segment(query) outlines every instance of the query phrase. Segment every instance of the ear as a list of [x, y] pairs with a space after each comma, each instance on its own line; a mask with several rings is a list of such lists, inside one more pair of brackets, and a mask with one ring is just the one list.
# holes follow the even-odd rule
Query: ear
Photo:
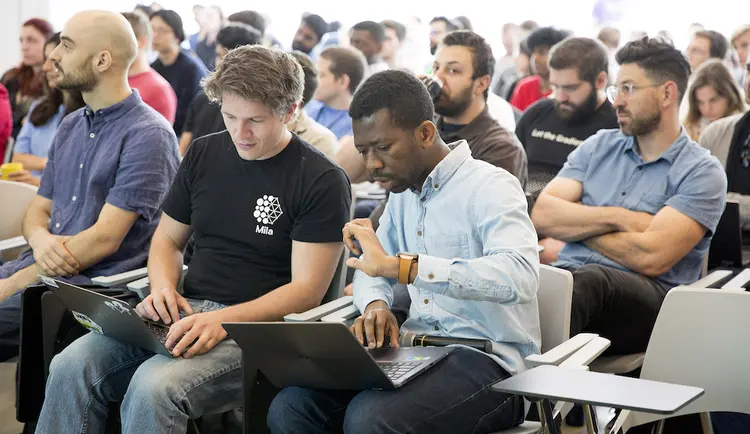
[[437, 133], [437, 129], [434, 123], [430, 120], [426, 120], [421, 123], [414, 131], [414, 135], [417, 142], [420, 146], [424, 149], [428, 148], [432, 146], [435, 140]]
[[608, 74], [602, 70], [596, 78], [595, 82], [595, 86], [596, 90], [602, 90], [606, 88], [608, 84]]
[[663, 93], [663, 105], [665, 106], [673, 104], [679, 107], [681, 103], [681, 100], [679, 96], [679, 92], [677, 84], [673, 81], [667, 81], [664, 88]]
[[482, 95], [489, 87], [491, 82], [491, 78], [489, 75], [485, 75], [476, 79], [476, 94]]
[[111, 67], [113, 63], [113, 59], [112, 54], [108, 51], [103, 51], [94, 56], [92, 60], [94, 63], [93, 67], [95, 71], [101, 72], [105, 71]]
[[300, 103], [294, 103], [296, 104], [292, 104], [287, 112], [283, 117], [283, 123], [286, 124], [290, 123], [297, 110], [300, 106]]
[[351, 81], [349, 76], [347, 75], [349, 74], [341, 74], [340, 76], [336, 78], [336, 82], [344, 89], [348, 90]]

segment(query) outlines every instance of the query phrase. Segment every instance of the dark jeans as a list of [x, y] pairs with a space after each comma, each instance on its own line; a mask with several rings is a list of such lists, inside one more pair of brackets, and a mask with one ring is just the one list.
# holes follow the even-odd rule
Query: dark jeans
[[429, 370], [395, 391], [331, 391], [297, 388], [285, 388], [272, 402], [268, 415], [268, 425], [272, 433], [354, 433], [359, 434], [382, 433], [488, 433], [519, 425], [524, 420], [524, 404], [521, 398], [491, 391], [489, 387], [495, 382], [510, 376], [495, 361], [480, 353], [461, 348], [456, 350]]
[[750, 414], [745, 414], [725, 412], [714, 412], [710, 414], [715, 434], [740, 434], [747, 433], [750, 429]]
[[571, 336], [581, 332], [592, 332], [611, 340], [611, 345], [605, 355], [624, 355], [645, 352], [660, 308], [666, 295], [666, 290], [655, 280], [636, 273], [628, 272], [600, 265], [589, 264], [576, 269], [571, 270], [574, 280], [571, 320]]
[[17, 356], [19, 351], [21, 315], [21, 307], [22, 293], [19, 292], [0, 303], [0, 363]]

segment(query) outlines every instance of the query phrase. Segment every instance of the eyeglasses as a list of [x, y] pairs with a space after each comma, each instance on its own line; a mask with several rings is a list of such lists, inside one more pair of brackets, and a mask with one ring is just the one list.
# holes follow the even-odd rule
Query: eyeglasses
[[622, 95], [625, 99], [629, 98], [638, 90], [642, 89], [662, 86], [664, 83], [648, 85], [643, 85], [639, 86], [631, 83], [625, 83], [618, 86], [610, 86], [606, 88], [606, 93], [608, 100], [613, 104], [618, 94]]

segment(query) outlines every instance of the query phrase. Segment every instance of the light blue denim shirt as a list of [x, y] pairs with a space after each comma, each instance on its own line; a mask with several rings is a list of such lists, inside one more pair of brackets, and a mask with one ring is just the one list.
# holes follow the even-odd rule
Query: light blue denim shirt
[[[540, 352], [541, 340], [538, 306], [536, 295], [539, 281], [539, 260], [537, 250], [537, 236], [527, 212], [527, 204], [524, 193], [517, 179], [505, 170], [472, 158], [467, 142], [462, 140], [450, 145], [454, 149], [435, 168], [426, 179], [420, 192], [408, 191], [391, 195], [376, 234], [388, 255], [406, 252], [419, 254], [417, 279], [408, 287], [411, 303], [409, 319], [403, 324], [402, 331], [454, 337], [489, 339], [496, 342], [499, 357], [494, 358], [511, 374], [524, 370], [524, 357]], [[392, 306], [394, 280], [370, 277], [358, 270], [354, 279], [354, 303], [362, 312], [372, 301], [381, 300]]]
[[[676, 141], [656, 161], [644, 162], [638, 151], [635, 138], [624, 135], [618, 128], [600, 131], [586, 140], [568, 156], [568, 160], [557, 176], [578, 181], [583, 184], [582, 204], [589, 206], [613, 206], [654, 215], [668, 205], [699, 223], [707, 229], [706, 235], [691, 251], [670, 270], [657, 278], [666, 291], [676, 286], [695, 282], [699, 277], [702, 266], [702, 258], [708, 252], [710, 241], [725, 207], [727, 184], [726, 175], [719, 161], [706, 150], [689, 138], [684, 130]], [[598, 264], [626, 271], [632, 271], [582, 243], [567, 243], [559, 255], [559, 261], [553, 265], [576, 268], [586, 264]]]
[[[60, 124], [64, 116], [65, 109], [65, 105], [60, 105], [57, 112], [45, 124], [38, 126], [33, 125], [28, 118], [22, 127], [17, 137], [14, 152], [19, 153], [29, 154], [42, 158], [47, 158], [53, 139]], [[42, 176], [42, 171], [32, 171], [31, 174], [38, 178]], [[36, 107], [39, 102], [34, 102], [30, 110], [29, 115]]]

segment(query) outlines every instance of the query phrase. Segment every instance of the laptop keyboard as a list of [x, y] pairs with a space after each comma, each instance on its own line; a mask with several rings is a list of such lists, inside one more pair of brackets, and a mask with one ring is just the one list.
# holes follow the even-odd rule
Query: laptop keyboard
[[144, 321], [144, 322], [154, 334], [161, 343], [165, 344], [169, 330], [169, 328], [165, 326], [159, 325], [148, 321]]
[[378, 362], [378, 365], [381, 369], [388, 377], [392, 381], [396, 381], [400, 379], [422, 364], [422, 362]]

